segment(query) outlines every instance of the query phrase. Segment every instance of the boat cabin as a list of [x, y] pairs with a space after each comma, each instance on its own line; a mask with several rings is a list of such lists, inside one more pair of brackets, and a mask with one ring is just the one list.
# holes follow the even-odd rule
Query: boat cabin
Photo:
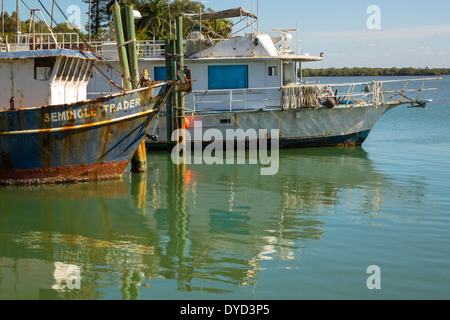
[[[273, 107], [280, 108], [280, 101], [282, 97], [281, 88], [297, 84], [298, 77], [301, 73], [301, 63], [306, 62], [323, 60], [321, 56], [298, 55], [294, 53], [286, 53], [280, 50], [275, 39], [266, 34], [249, 34], [244, 36], [221, 40], [216, 40], [210, 45], [202, 37], [186, 40], [184, 63], [191, 72], [191, 77], [196, 80], [192, 83], [194, 92], [186, 96], [186, 107], [192, 109], [212, 110], [237, 109], [258, 109], [262, 107]], [[139, 58], [139, 69], [147, 69], [152, 80], [159, 81], [166, 80], [164, 53], [157, 56], [143, 56]], [[99, 77], [94, 77], [88, 87], [88, 93], [95, 97], [114, 92], [115, 88], [107, 84]], [[121, 79], [117, 78], [108, 68], [102, 71], [108, 74], [115, 81], [120, 84]], [[107, 62], [117, 68], [121, 67], [118, 60], [113, 58]]]
[[[198, 111], [251, 110], [263, 108], [280, 108], [283, 95], [283, 88], [298, 84], [298, 77], [301, 73], [301, 63], [306, 62], [323, 60], [323, 56], [313, 56], [295, 53], [290, 44], [293, 38], [289, 32], [293, 29], [277, 29], [278, 34], [273, 37], [258, 31], [250, 20], [257, 18], [254, 14], [242, 7], [229, 10], [199, 14], [182, 14], [185, 18], [194, 21], [210, 19], [239, 18], [247, 23], [247, 27], [252, 28], [252, 32], [237, 36], [222, 37], [218, 34], [213, 34], [211, 30], [205, 32], [204, 26], [194, 27], [185, 41], [184, 56], [184, 64], [191, 72], [193, 92], [185, 97], [186, 109]], [[166, 80], [164, 42], [154, 43], [148, 43], [138, 42], [139, 60], [139, 68], [148, 70], [150, 79], [157, 81]], [[99, 77], [94, 77], [88, 87], [88, 94], [94, 98], [106, 94], [114, 93], [115, 88], [105, 82]], [[120, 68], [118, 57], [102, 54], [114, 68]], [[114, 82], [120, 83], [121, 79], [114, 75], [108, 67], [103, 66], [102, 72], [109, 75]], [[109, 47], [104, 47], [105, 53], [111, 52]]]
[[[250, 20], [257, 18], [254, 14], [244, 8], [237, 8], [229, 10], [199, 14], [182, 14], [185, 18], [194, 21], [210, 19], [239, 18], [252, 28], [252, 33], [236, 36], [222, 37], [218, 34], [213, 34], [211, 30], [205, 32], [204, 26], [194, 27], [185, 41], [184, 64], [191, 72], [193, 92], [185, 97], [186, 109], [207, 111], [242, 110], [248, 110], [264, 108], [280, 108], [283, 95], [282, 88], [298, 84], [298, 77], [301, 73], [301, 63], [311, 61], [321, 61], [324, 57], [305, 54], [299, 55], [293, 51], [290, 44], [293, 38], [290, 33], [291, 29], [278, 29], [279, 34], [275, 37], [259, 32]], [[164, 42], [154, 43], [140, 43], [138, 45], [140, 69], [148, 69], [150, 79], [157, 81], [166, 80]], [[93, 98], [106, 94], [114, 92], [115, 88], [105, 82], [99, 77], [94, 77], [88, 87], [88, 92]], [[104, 55], [111, 66], [120, 67], [117, 57]], [[116, 78], [107, 67], [103, 72], [110, 75], [114, 82], [120, 83], [121, 79]]]
[[91, 53], [73, 50], [61, 49], [51, 49], [47, 50], [19, 51], [0, 52], [0, 76], [6, 80], [0, 88], [0, 107], [1, 111], [52, 105], [68, 104], [87, 99], [87, 86], [92, 74], [94, 63], [97, 58]]

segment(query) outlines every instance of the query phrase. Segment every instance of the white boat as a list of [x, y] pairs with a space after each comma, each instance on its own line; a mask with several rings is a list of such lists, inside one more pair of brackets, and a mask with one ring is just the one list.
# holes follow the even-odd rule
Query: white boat
[[[252, 21], [256, 16], [244, 8], [201, 14], [201, 20], [221, 18], [240, 18], [253, 32], [240, 36], [224, 38], [205, 36], [202, 28], [191, 32], [185, 43], [184, 65], [191, 71], [193, 92], [185, 97], [185, 109], [190, 142], [207, 144], [212, 141], [221, 142], [244, 140], [249, 143], [253, 140], [278, 138], [280, 147], [359, 145], [363, 143], [379, 118], [387, 111], [402, 104], [425, 107], [427, 101], [420, 99], [421, 92], [428, 90], [424, 85], [428, 78], [337, 84], [309, 84], [300, 76], [303, 63], [323, 60], [323, 55], [298, 54], [291, 47], [292, 36], [289, 29], [275, 29], [280, 33], [276, 38], [259, 32]], [[165, 61], [163, 44], [141, 44], [140, 68], [149, 70], [150, 77], [155, 80], [165, 80]], [[149, 148], [167, 148], [167, 135], [165, 114], [161, 113], [146, 136]], [[110, 89], [99, 80], [93, 79], [90, 93], [103, 94]], [[194, 21], [200, 20], [200, 14], [184, 14], [185, 17]], [[204, 133], [210, 129], [215, 129], [214, 137]], [[118, 63], [113, 54], [108, 62]], [[239, 136], [235, 134], [239, 128], [244, 133]]]

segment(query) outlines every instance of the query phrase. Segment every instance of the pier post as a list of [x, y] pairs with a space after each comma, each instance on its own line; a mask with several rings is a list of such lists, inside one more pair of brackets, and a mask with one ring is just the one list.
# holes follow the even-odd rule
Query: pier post
[[[172, 130], [170, 133], [168, 132], [169, 137], [168, 138], [168, 142], [169, 150], [173, 149], [177, 142], [172, 140], [171, 136], [173, 131], [177, 129], [177, 124], [178, 102], [178, 97], [179, 95], [178, 86], [174, 86], [174, 90], [172, 90], [172, 107], [171, 116]], [[170, 65], [172, 80], [175, 81], [177, 77], [177, 62], [175, 56], [177, 55], [176, 42], [174, 39], [170, 39], [171, 55], [171, 61]]]
[[183, 21], [181, 16], [179, 16], [176, 21], [176, 40], [172, 44], [173, 48], [175, 48], [172, 63], [172, 74], [173, 80], [179, 81], [179, 85], [175, 86], [173, 110], [172, 112], [173, 122], [173, 130], [179, 130], [178, 141], [171, 141], [173, 147], [176, 143], [176, 148], [178, 148], [177, 153], [181, 150], [185, 151], [185, 114], [184, 107], [185, 103], [181, 85], [184, 80], [183, 78], [180, 79], [184, 66], [183, 33], [182, 23]]
[[136, 41], [134, 20], [133, 13], [133, 6], [125, 6], [124, 11], [126, 30], [125, 39], [127, 43], [126, 48], [127, 46], [127, 52], [129, 63], [130, 73], [130, 77], [134, 80], [132, 84], [132, 88], [135, 89], [139, 87], [139, 77], [140, 79], [139, 71], [137, 50]]
[[[168, 152], [172, 151], [175, 146], [180, 147], [185, 144], [185, 137], [184, 133], [185, 127], [185, 102], [184, 95], [181, 89], [180, 85], [176, 85], [170, 95], [166, 103], [167, 140], [168, 148]], [[176, 25], [176, 38], [174, 41], [171, 34], [171, 38], [165, 41], [166, 58], [165, 62], [166, 70], [166, 80], [185, 80], [183, 79], [179, 79], [179, 70], [183, 71], [184, 59], [182, 18], [181, 16], [177, 18]], [[179, 141], [172, 141], [172, 133], [176, 130], [181, 130], [182, 134]]]
[[[131, 87], [133, 89], [139, 88], [139, 72], [137, 51], [134, 20], [133, 13], [133, 6], [125, 6], [124, 11], [124, 19], [126, 32], [125, 34], [125, 38], [127, 50], [127, 54], [129, 62], [129, 73], [132, 80]], [[138, 173], [143, 173], [147, 171], [147, 160], [145, 142], [145, 138], [143, 138], [132, 159], [131, 160], [131, 171]]]
[[121, 71], [125, 78], [123, 80], [123, 86], [125, 90], [131, 89], [131, 84], [129, 80], [130, 74], [126, 47], [124, 46], [125, 40], [123, 29], [123, 26], [121, 12], [119, 5], [112, 5], [112, 14], [116, 31], [116, 38], [119, 57], [120, 64], [121, 68]]
[[[166, 116], [167, 138], [168, 152], [171, 148], [171, 135], [173, 131], [173, 122], [172, 124], [173, 116], [172, 118], [173, 106], [172, 104], [173, 100], [173, 90], [171, 90], [168, 97], [166, 101]], [[165, 43], [165, 61], [166, 81], [170, 81], [173, 79], [172, 70], [172, 53], [173, 53], [171, 45], [171, 40], [166, 38]]]
[[[179, 16], [176, 22], [177, 37], [176, 41], [177, 65], [177, 75], [179, 70], [183, 71], [184, 63], [183, 37], [183, 20], [182, 16]], [[177, 119], [176, 117], [177, 124], [176, 129], [182, 129], [182, 130], [184, 134], [185, 127], [185, 100], [183, 92], [179, 91], [178, 98], [178, 102]], [[185, 135], [183, 134], [182, 138], [184, 143]], [[178, 80], [183, 80], [182, 78]]]

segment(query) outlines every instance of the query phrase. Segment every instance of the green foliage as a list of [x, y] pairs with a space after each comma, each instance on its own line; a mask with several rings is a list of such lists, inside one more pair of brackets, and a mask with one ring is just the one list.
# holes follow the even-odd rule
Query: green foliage
[[[195, 13], [212, 11], [201, 3], [196, 1], [186, 0], [118, 0], [119, 5], [133, 5], [134, 9], [139, 11], [142, 17], [136, 23], [137, 38], [141, 40], [160, 40], [168, 38], [171, 31], [174, 32], [175, 28], [175, 19], [183, 13]], [[111, 7], [116, 2], [113, 0], [92, 0], [93, 6], [91, 17], [91, 30], [94, 35], [97, 35], [97, 39], [101, 38], [100, 36], [105, 29], [112, 29], [106, 28], [111, 20]], [[218, 19], [211, 21], [203, 21], [202, 25], [219, 33], [226, 37], [231, 33], [233, 24], [231, 20], [225, 19]], [[187, 19], [183, 19], [183, 36], [186, 37], [194, 26], [193, 22]], [[86, 3], [90, 0], [82, 0]], [[94, 2], [96, 7], [94, 9]]]
[[[81, 0], [85, 3], [91, 2], [91, 11], [90, 20], [91, 22], [89, 27], [89, 22], [86, 24], [85, 29], [88, 30], [90, 29], [93, 38], [97, 40], [101, 40], [104, 29], [108, 27], [111, 19], [111, 15], [110, 8], [114, 2], [110, 0]], [[89, 14], [89, 10], [85, 13]]]
[[354, 68], [343, 68], [339, 69], [335, 68], [319, 69], [302, 69], [303, 77], [323, 77], [330, 76], [328, 77], [341, 76], [433, 76], [446, 75], [450, 74], [450, 68], [435, 68], [431, 69], [427, 67], [425, 68], [395, 68], [397, 67], [389, 68], [376, 68], [356, 67]]

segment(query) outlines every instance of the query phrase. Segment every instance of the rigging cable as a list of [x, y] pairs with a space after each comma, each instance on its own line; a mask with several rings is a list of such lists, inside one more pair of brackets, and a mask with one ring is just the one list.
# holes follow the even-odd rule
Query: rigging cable
[[[122, 78], [132, 82], [138, 83], [139, 81], [136, 80], [126, 76], [116, 69], [109, 63], [100, 55], [98, 54], [86, 40], [76, 27], [74, 29], [75, 31], [92, 54], [102, 62], [106, 64], [110, 69], [114, 71], [122, 77]], [[54, 3], [63, 16], [67, 21], [69, 21], [67, 17], [56, 1]], [[109, 83], [112, 83], [112, 80], [103, 73], [98, 67], [94, 65], [97, 71], [101, 73], [105, 78], [109, 79]], [[42, 3], [41, 0], [38, 0], [41, 5], [49, 16], [51, 17], [52, 21], [56, 23], [56, 22], [52, 16], [51, 16]], [[117, 84], [114, 84], [115, 87], [121, 88], [122, 92], [125, 89]], [[83, 54], [84, 54], [81, 50], [79, 51]]]

